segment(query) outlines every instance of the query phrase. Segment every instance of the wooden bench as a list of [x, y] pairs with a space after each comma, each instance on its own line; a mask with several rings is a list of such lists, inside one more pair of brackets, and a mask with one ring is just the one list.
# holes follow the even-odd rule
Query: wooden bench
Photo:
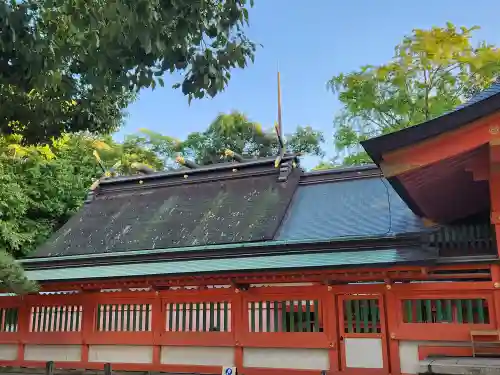
[[475, 357], [478, 355], [483, 356], [500, 356], [500, 331], [494, 330], [485, 330], [481, 331], [470, 331], [470, 337], [472, 349], [472, 356]]

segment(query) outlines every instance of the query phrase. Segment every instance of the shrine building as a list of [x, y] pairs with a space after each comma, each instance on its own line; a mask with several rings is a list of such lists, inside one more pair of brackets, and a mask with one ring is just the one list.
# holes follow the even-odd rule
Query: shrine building
[[500, 354], [500, 300], [500, 271], [498, 239], [500, 235], [500, 84], [495, 84], [455, 110], [431, 121], [363, 142], [363, 146], [375, 164], [358, 167], [308, 172], [301, 170], [297, 156], [285, 154], [276, 168], [275, 158], [245, 160], [237, 156], [233, 162], [177, 170], [102, 180], [79, 212], [30, 257], [21, 261], [29, 278], [38, 281], [42, 288], [38, 294], [0, 297], [0, 367], [44, 367], [49, 360], [61, 369], [102, 369], [108, 362], [115, 371], [137, 371], [218, 374], [226, 367], [242, 375], [311, 375], [328, 374], [363, 375], [416, 374], [423, 359], [439, 356], [466, 357]]

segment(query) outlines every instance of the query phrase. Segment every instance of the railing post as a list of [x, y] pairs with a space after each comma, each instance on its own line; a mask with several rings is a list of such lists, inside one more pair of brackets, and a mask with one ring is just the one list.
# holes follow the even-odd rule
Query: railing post
[[104, 363], [104, 375], [112, 375], [112, 367], [110, 363], [106, 363], [105, 365]]
[[54, 373], [54, 362], [52, 361], [48, 361], [47, 363], [46, 361], [45, 374], [46, 375], [53, 375]]

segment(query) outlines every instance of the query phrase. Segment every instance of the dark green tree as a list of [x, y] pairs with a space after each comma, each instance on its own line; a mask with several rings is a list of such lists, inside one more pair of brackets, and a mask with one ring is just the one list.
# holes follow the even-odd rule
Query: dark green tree
[[[205, 131], [190, 133], [185, 140], [181, 141], [169, 136], [165, 136], [148, 130], [142, 130], [142, 134], [135, 136], [137, 143], [156, 152], [166, 160], [167, 164], [179, 153], [201, 165], [220, 163], [230, 159], [224, 152], [228, 149], [248, 158], [278, 155], [278, 141], [274, 130], [265, 131], [259, 123], [252, 121], [245, 115], [237, 111], [228, 114], [220, 114], [208, 127]], [[294, 132], [285, 136], [285, 140], [288, 151], [303, 154], [322, 156], [323, 152], [321, 148], [324, 138], [322, 133], [313, 129], [309, 126], [302, 127], [298, 126]]]
[[0, 0], [0, 133], [5, 134], [21, 134], [25, 143], [46, 142], [62, 133], [86, 130], [104, 133], [113, 132], [121, 123], [123, 110], [131, 100], [135, 91], [145, 87], [164, 86], [163, 74], [179, 72], [185, 76], [176, 84], [189, 99], [215, 95], [223, 89], [230, 79], [230, 70], [236, 67], [243, 68], [254, 58], [255, 44], [248, 40], [243, 30], [248, 21], [248, 9], [251, 5], [245, 0], [166, 1], [136, 0], [132, 1], [112, 0]]

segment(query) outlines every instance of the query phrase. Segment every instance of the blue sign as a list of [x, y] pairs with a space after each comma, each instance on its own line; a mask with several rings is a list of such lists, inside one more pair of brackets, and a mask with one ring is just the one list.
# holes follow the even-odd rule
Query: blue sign
[[225, 371], [225, 375], [232, 375], [233, 373], [233, 372], [232, 368], [226, 368]]

